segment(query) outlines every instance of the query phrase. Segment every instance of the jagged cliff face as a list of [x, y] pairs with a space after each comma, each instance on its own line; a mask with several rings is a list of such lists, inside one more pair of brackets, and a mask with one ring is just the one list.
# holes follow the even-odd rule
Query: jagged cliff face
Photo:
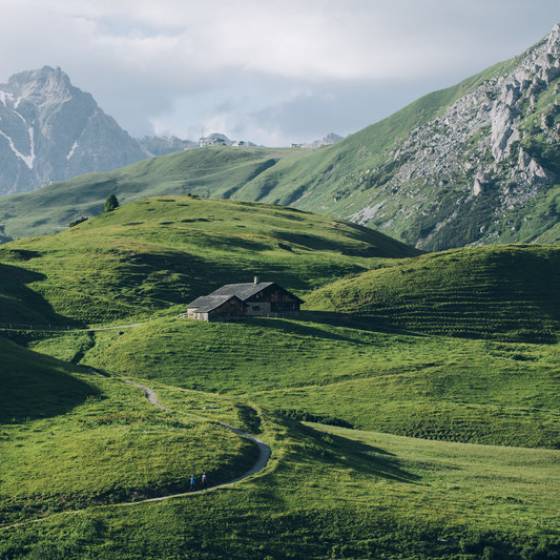
[[553, 195], [555, 186], [560, 184], [560, 25], [556, 25], [547, 38], [511, 63], [505, 74], [488, 80], [457, 100], [435, 118], [414, 128], [403, 141], [397, 144], [382, 165], [366, 170], [361, 178], [362, 188], [370, 200], [351, 216], [354, 221], [381, 228], [423, 248], [435, 249], [474, 243], [510, 240], [523, 240], [527, 223], [535, 220], [534, 212], [547, 196], [551, 197], [549, 207], [539, 209], [550, 227], [559, 221], [558, 204]]
[[136, 141], [132, 138], [109, 116], [100, 109], [91, 95], [74, 87], [66, 74], [59, 69], [45, 67], [39, 70], [24, 72], [12, 76], [6, 84], [0, 84], [0, 194], [27, 191], [54, 181], [60, 181], [87, 172], [111, 169], [125, 165], [146, 157], [145, 153]]

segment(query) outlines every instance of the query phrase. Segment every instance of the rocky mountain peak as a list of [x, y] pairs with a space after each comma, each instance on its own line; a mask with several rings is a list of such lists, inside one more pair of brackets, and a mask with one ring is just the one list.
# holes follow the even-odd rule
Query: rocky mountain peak
[[137, 142], [121, 129], [115, 121], [101, 110], [91, 95], [73, 86], [68, 75], [59, 67], [45, 66], [39, 69], [21, 72], [11, 76], [6, 84], [0, 84], [0, 185], [0, 194], [29, 190], [50, 182], [64, 180], [87, 172], [107, 170], [129, 164], [144, 158], [146, 154]]
[[43, 104], [48, 102], [53, 103], [58, 103], [69, 98], [80, 91], [72, 86], [69, 76], [59, 68], [53, 68], [49, 66], [44, 66], [43, 68], [36, 70], [21, 72], [12, 76], [4, 87], [0, 86], [0, 89], [10, 92], [19, 103], [22, 101], [27, 100], [33, 103]]
[[547, 46], [549, 51], [554, 48], [560, 48], [560, 23], [554, 24], [554, 26], [547, 39]]

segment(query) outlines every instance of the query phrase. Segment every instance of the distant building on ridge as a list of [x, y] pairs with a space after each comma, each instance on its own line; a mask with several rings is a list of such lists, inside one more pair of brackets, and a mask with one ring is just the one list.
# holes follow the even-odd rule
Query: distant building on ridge
[[230, 139], [225, 135], [220, 133], [213, 133], [209, 135], [201, 138], [200, 137], [199, 144], [200, 147], [205, 147], [215, 145], [224, 146], [228, 146], [232, 143]]

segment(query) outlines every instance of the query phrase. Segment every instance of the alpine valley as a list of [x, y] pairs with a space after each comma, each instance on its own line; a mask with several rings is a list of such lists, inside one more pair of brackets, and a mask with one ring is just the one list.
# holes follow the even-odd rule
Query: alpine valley
[[[3, 199], [0, 203], [0, 222], [11, 236], [54, 230], [82, 214], [95, 215], [109, 191], [125, 199], [160, 193], [177, 193], [275, 203], [314, 210], [376, 228], [407, 243], [429, 250], [474, 244], [512, 241], [545, 242], [560, 240], [560, 25], [556, 25], [547, 37], [516, 58], [499, 64], [450, 88], [427, 95], [393, 115], [337, 143], [314, 150], [216, 147], [187, 151], [121, 169], [46, 187], [31, 195]], [[50, 82], [58, 100], [73, 89], [59, 71], [47, 70], [15, 76], [3, 90], [0, 109], [6, 166], [1, 167], [0, 184], [5, 192], [18, 189], [25, 177], [33, 177], [33, 184], [63, 179], [76, 173], [113, 167], [146, 157], [146, 152], [115, 125], [85, 93], [69, 104], [37, 101], [44, 109], [38, 113], [30, 100], [40, 80]], [[46, 135], [55, 134], [58, 115], [76, 110], [74, 132], [49, 143], [29, 123], [41, 123]], [[41, 149], [57, 156], [46, 164]], [[7, 140], [7, 123], [16, 131]], [[97, 131], [90, 138], [91, 126]]]
[[[213, 132], [196, 146], [177, 137], [132, 139], [60, 71], [49, 68], [16, 75], [0, 89], [0, 176], [5, 191], [36, 190], [0, 197], [0, 560], [558, 560], [560, 556], [560, 111], [560, 26], [523, 54], [443, 91], [432, 93], [386, 119], [343, 140], [331, 134], [311, 145], [266, 149]], [[48, 185], [89, 169], [98, 171]]]

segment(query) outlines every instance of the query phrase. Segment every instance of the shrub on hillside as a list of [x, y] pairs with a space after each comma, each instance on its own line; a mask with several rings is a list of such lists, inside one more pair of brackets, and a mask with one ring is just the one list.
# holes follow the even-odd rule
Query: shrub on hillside
[[117, 195], [111, 194], [106, 200], [104, 204], [103, 211], [106, 213], [110, 212], [114, 210], [120, 206], [119, 202], [116, 196]]

